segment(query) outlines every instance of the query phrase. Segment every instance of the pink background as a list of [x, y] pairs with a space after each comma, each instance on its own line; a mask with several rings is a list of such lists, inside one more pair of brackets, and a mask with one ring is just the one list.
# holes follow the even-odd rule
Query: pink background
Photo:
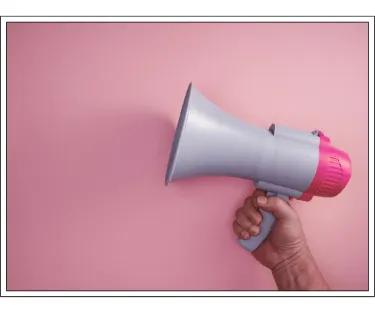
[[200, 178], [164, 186], [164, 176], [174, 129], [188, 83], [192, 81], [210, 99], [228, 112], [256, 125], [267, 127], [274, 122], [309, 131], [318, 128], [330, 136], [334, 145], [348, 152], [352, 159], [353, 175], [348, 187], [335, 199], [318, 199], [297, 205], [311, 249], [324, 275], [333, 289], [365, 290], [368, 284], [368, 137], [367, 24], [257, 24], [98, 24], [11, 24], [7, 25], [8, 203], [7, 211], [8, 221], [8, 290], [108, 289], [141, 290], [255, 290], [276, 288], [270, 273], [238, 246], [231, 228], [234, 212], [253, 188], [252, 182], [230, 178]]

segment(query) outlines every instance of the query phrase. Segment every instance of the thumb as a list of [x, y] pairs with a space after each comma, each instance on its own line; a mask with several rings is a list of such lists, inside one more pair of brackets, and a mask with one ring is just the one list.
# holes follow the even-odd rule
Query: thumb
[[290, 205], [285, 201], [281, 198], [276, 196], [268, 197], [262, 196], [258, 196], [256, 199], [256, 204], [257, 206], [265, 211], [273, 213], [276, 219], [286, 219], [294, 217], [294, 212]]

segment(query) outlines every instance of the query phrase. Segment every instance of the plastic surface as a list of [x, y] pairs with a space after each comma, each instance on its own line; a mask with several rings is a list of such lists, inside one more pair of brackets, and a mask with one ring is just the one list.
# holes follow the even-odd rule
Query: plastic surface
[[205, 98], [191, 83], [185, 97], [174, 138], [168, 164], [165, 181], [166, 185], [171, 181], [198, 176], [229, 176], [249, 179], [255, 182], [266, 182], [272, 185], [276, 190], [266, 190], [279, 193], [283, 190], [291, 192], [287, 195], [293, 197], [300, 196], [310, 186], [316, 171], [319, 159], [319, 138], [308, 132], [293, 129], [285, 126], [273, 125], [267, 130], [242, 121], [225, 112]]
[[[250, 238], [246, 240], [242, 239], [238, 239], [239, 244], [245, 249], [250, 252], [252, 252], [256, 250], [269, 235], [276, 221], [276, 220], [272, 213], [259, 209], [260, 212], [262, 216], [262, 222], [260, 225], [260, 230], [259, 234], [255, 236], [251, 236]], [[277, 196], [283, 199], [283, 200], [287, 200], [288, 196], [281, 195], [270, 192], [267, 192], [267, 196]]]
[[308, 201], [314, 196], [329, 197], [333, 197], [339, 194], [347, 185], [351, 177], [352, 168], [351, 167], [351, 161], [348, 155], [344, 152], [332, 146], [329, 138], [320, 131], [316, 132], [320, 139], [319, 152], [319, 161], [316, 173], [312, 182], [308, 189], [303, 194], [299, 199], [302, 200]]
[[259, 182], [254, 182], [255, 187], [259, 189], [266, 190], [273, 193], [278, 194], [282, 194], [287, 195], [292, 198], [299, 198], [302, 196], [302, 192], [288, 188], [261, 181], [257, 181]]

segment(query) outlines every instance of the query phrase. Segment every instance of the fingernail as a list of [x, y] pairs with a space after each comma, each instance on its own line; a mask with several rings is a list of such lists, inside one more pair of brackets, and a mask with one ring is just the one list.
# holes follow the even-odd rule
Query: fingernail
[[258, 230], [256, 229], [251, 229], [251, 234], [253, 235], [257, 235], [258, 234]]
[[249, 238], [249, 234], [245, 231], [242, 231], [241, 233], [241, 237], [246, 240]]
[[266, 204], [267, 202], [267, 198], [263, 196], [258, 196], [257, 198], [257, 202], [260, 204]]
[[257, 221], [256, 225], [259, 225], [262, 221], [262, 216], [260, 215], [258, 215], [256, 219], [257, 219]]

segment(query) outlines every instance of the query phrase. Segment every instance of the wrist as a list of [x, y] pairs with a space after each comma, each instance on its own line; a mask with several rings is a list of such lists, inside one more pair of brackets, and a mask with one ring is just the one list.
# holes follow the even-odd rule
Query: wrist
[[279, 290], [329, 290], [328, 286], [319, 270], [311, 253], [308, 247], [304, 246], [303, 248], [281, 262], [272, 269], [272, 273]]
[[294, 249], [285, 254], [280, 262], [274, 266], [271, 270], [273, 274], [281, 272], [286, 271], [291, 268], [293, 268], [304, 262], [308, 261], [312, 257], [311, 253], [307, 245], [304, 242], [304, 244]]

